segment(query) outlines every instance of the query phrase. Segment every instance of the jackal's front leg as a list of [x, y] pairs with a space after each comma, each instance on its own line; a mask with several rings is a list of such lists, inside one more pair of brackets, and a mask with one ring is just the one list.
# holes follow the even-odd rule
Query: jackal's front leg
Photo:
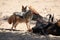
[[30, 23], [28, 22], [26, 22], [27, 28], [29, 31], [30, 27]]
[[30, 22], [28, 22], [27, 24], [26, 22], [27, 28], [28, 30], [26, 31], [31, 32], [33, 31], [30, 27]]

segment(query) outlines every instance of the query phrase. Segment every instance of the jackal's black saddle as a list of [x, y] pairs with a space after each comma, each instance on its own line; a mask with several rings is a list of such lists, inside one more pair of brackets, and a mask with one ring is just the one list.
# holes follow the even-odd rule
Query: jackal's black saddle
[[26, 18], [27, 14], [31, 11], [29, 10], [25, 12], [16, 12], [14, 13], [17, 17], [18, 16], [22, 18]]
[[17, 16], [21, 17], [19, 18], [24, 18], [24, 16], [26, 12], [15, 12], [14, 14]]

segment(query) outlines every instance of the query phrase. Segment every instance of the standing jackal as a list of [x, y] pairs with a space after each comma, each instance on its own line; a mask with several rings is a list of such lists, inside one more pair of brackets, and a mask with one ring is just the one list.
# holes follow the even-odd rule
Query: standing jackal
[[17, 24], [20, 23], [25, 22], [27, 26], [28, 29], [30, 29], [30, 24], [29, 26], [30, 20], [31, 20], [33, 15], [31, 11], [32, 10], [26, 10], [27, 6], [26, 7], [22, 6], [22, 12], [21, 13], [19, 12], [14, 12], [13, 15], [10, 16], [8, 20], [9, 25], [10, 24], [14, 23], [13, 24], [11, 29], [15, 28], [16, 29]]

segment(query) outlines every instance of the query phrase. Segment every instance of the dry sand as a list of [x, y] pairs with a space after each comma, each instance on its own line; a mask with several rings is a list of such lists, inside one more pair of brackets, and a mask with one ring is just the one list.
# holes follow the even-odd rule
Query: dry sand
[[[44, 17], [48, 14], [54, 14], [56, 19], [60, 19], [60, 0], [0, 0], [0, 18], [3, 18], [3, 16], [9, 16], [13, 14], [13, 12], [20, 12], [21, 11], [21, 7], [22, 5], [27, 6], [25, 5], [30, 6], [30, 5], [38, 12], [40, 12], [38, 13]], [[30, 32], [25, 33], [27, 29], [25, 23], [22, 23], [18, 24], [18, 25], [16, 29], [21, 30], [25, 30], [23, 31], [14, 31], [4, 30], [0, 30], [0, 40], [47, 40], [45, 36], [37, 35], [36, 35], [32, 33], [28, 33]], [[10, 29], [12, 25], [8, 24], [8, 22], [6, 21], [1, 20], [0, 23], [0, 28], [6, 29]], [[57, 37], [53, 36], [49, 36], [50, 40], [60, 40], [60, 37], [58, 35]], [[31, 24], [31, 27], [35, 26]]]
[[30, 6], [31, 5], [34, 9], [40, 13], [40, 16], [41, 14], [44, 18], [47, 14], [54, 14], [55, 16], [55, 18], [60, 19], [60, 0], [0, 0], [0, 13], [2, 13], [2, 16], [8, 15], [8, 16], [12, 14], [14, 13], [12, 12], [20, 12], [21, 11], [21, 7], [22, 5], [27, 6], [25, 5]]

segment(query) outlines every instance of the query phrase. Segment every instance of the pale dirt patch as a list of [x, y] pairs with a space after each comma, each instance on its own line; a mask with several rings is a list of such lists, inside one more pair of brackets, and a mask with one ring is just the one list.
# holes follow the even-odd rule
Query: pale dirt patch
[[[33, 6], [33, 8], [35, 8], [37, 12], [39, 12], [41, 16], [41, 15], [44, 17], [49, 13], [49, 14], [54, 14], [56, 19], [60, 19], [60, 0], [0, 0], [0, 13], [1, 15], [0, 16], [1, 19], [3, 16], [11, 16], [13, 14], [13, 12], [20, 12], [21, 11], [21, 7], [22, 5], [26, 6], [27, 4], [29, 7], [30, 5]], [[8, 22], [5, 21], [0, 21], [0, 28], [3, 28], [3, 30], [0, 30], [0, 40], [47, 40], [45, 36], [39, 36], [39, 35], [36, 35], [32, 33], [25, 33], [27, 29], [25, 23], [20, 23], [20, 24], [18, 24], [17, 28], [16, 28], [17, 30], [24, 30], [24, 31], [9, 31], [9, 30], [4, 30], [4, 29], [10, 29], [12, 27], [12, 24], [11, 25], [10, 24], [8, 24]], [[60, 36], [49, 36], [50, 37], [50, 40], [60, 40]], [[31, 29], [34, 25], [31, 24]], [[1, 13], [2, 13], [2, 14]]]

